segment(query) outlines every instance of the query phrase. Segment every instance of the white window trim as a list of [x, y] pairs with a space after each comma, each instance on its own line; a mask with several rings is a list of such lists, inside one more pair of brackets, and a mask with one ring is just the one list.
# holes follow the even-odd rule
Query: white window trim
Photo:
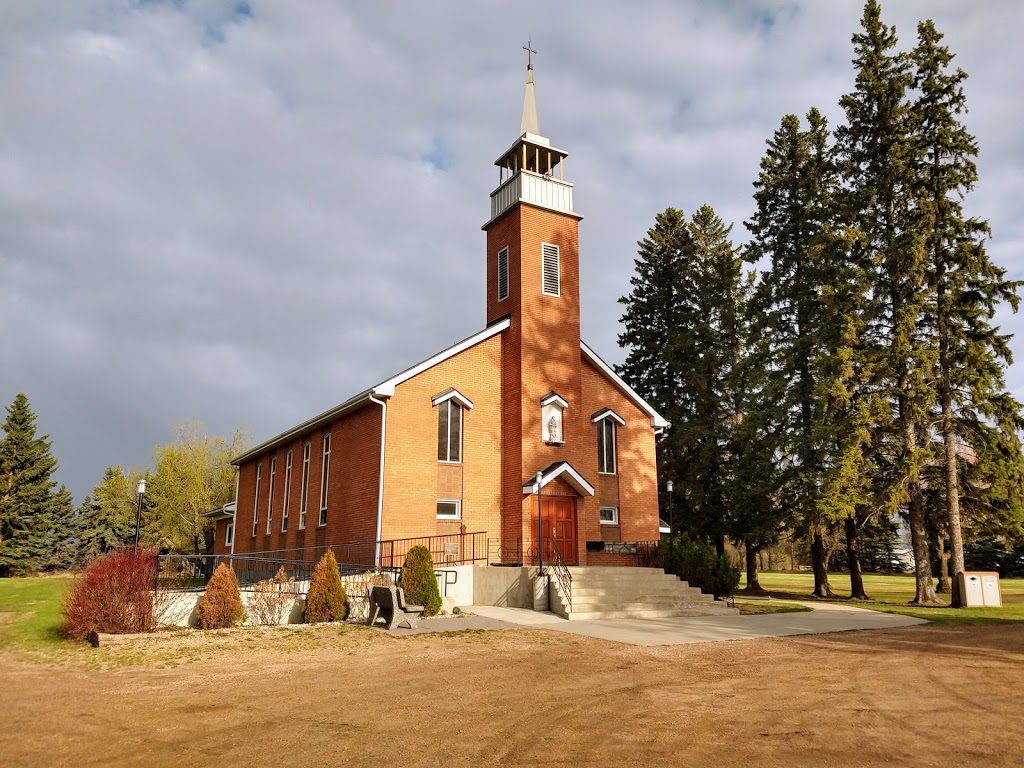
[[[509, 248], [507, 246], [498, 251], [497, 264], [497, 286], [496, 284], [497, 300], [499, 303], [509, 298], [510, 292], [509, 261]], [[505, 295], [501, 294], [502, 260], [503, 256], [505, 267]]]
[[325, 527], [327, 523], [329, 479], [331, 448], [331, 433], [326, 433], [322, 439], [323, 448], [322, 457], [320, 506], [318, 520], [318, 527]]
[[225, 540], [224, 543], [227, 548], [233, 545], [234, 535], [234, 523], [231, 521], [229, 521], [226, 526]]
[[285, 481], [285, 486], [283, 496], [283, 503], [281, 532], [286, 533], [288, 524], [290, 500], [290, 489], [292, 477], [292, 468], [293, 452], [290, 448], [286, 454]]
[[[459, 459], [455, 460], [438, 458], [438, 463], [453, 465], [461, 465], [463, 462], [463, 434], [465, 426], [464, 417], [465, 408], [457, 401], [459, 406], [460, 420], [459, 440], [458, 451]], [[450, 447], [451, 427], [451, 407], [449, 404], [448, 415], [448, 455], [451, 455]]]
[[[553, 297], [560, 297], [561, 276], [560, 261], [560, 246], [551, 243], [541, 242], [541, 283], [542, 295]], [[545, 247], [549, 247], [555, 249], [555, 259], [557, 287], [557, 291], [553, 293], [547, 291], [545, 287]]]
[[260, 490], [262, 475], [262, 461], [257, 463], [255, 485], [253, 522], [252, 531], [252, 537], [257, 536], [258, 524], [258, 507]]
[[465, 408], [471, 410], [474, 406], [472, 402], [456, 389], [452, 388], [444, 392], [434, 396], [431, 401], [433, 406], [439, 405], [443, 402], [450, 400], [454, 400], [460, 404]]
[[440, 520], [449, 521], [461, 520], [461, 499], [437, 499], [438, 504], [444, 503], [449, 504], [454, 504], [456, 508], [456, 512], [454, 516], [448, 515], [443, 515], [438, 512], [436, 515], [436, 519]]
[[[619, 511], [618, 507], [608, 506], [601, 506], [599, 509], [599, 521], [601, 525], [619, 525]], [[612, 512], [612, 520], [606, 520], [600, 517], [600, 512], [610, 511]]]
[[303, 460], [302, 479], [300, 497], [300, 510], [298, 530], [304, 530], [306, 526], [306, 520], [308, 508], [308, 493], [311, 445], [308, 440], [304, 443], [303, 450]]
[[[607, 420], [602, 419], [596, 422], [599, 431], [598, 436], [598, 448], [600, 449], [606, 421], [611, 421], [611, 455], [612, 471], [605, 471], [601, 470], [602, 460], [604, 457], [599, 454], [599, 463], [598, 474], [606, 476], [617, 476], [617, 424], [614, 419]], [[605, 446], [606, 451], [607, 453], [607, 446]]]
[[276, 471], [277, 457], [275, 456], [270, 459], [270, 472], [268, 488], [268, 511], [266, 529], [266, 535], [270, 535], [272, 531], [272, 514], [274, 493], [275, 489]]

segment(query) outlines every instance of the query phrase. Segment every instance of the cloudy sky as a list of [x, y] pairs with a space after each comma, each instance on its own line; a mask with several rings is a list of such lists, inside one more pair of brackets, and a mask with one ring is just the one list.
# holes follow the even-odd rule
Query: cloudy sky
[[[852, 88], [851, 43], [863, 6], [858, 0], [610, 2], [349, 2], [321, 0], [178, 1], [0, 0], [0, 403], [26, 392], [61, 464], [58, 476], [81, 501], [110, 465], [149, 466], [152, 446], [168, 440], [174, 422], [197, 417], [216, 435], [244, 427], [261, 441], [484, 327], [484, 224], [498, 173], [492, 163], [518, 134], [527, 39], [532, 39], [542, 133], [570, 153], [567, 168], [580, 213], [584, 338], [606, 361], [621, 362], [618, 298], [628, 292], [637, 242], [663, 208], [713, 205], [743, 243], [759, 159], [781, 116], [816, 106], [838, 123], [837, 99]], [[1024, 277], [1024, 148], [1019, 137], [1024, 109], [1016, 79], [1024, 69], [1024, 4], [999, 1], [885, 0], [882, 17], [897, 27], [902, 47], [913, 47], [918, 20], [932, 17], [967, 73], [968, 127], [980, 140], [980, 180], [967, 209], [992, 223], [991, 254], [1016, 277]], [[1020, 333], [1010, 386], [1024, 397], [1024, 320], [1007, 314], [1003, 327]]]

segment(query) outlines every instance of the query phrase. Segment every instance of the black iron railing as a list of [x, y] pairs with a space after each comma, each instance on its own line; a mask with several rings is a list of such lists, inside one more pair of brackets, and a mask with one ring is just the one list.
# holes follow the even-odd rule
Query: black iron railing
[[562, 594], [565, 598], [568, 611], [572, 612], [572, 575], [568, 568], [564, 563], [554, 540], [550, 539], [549, 559], [547, 567], [557, 580]]

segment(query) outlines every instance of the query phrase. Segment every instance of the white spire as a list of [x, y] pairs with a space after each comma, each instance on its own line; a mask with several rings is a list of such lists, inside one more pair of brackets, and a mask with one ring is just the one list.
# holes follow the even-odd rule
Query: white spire
[[533, 76], [532, 64], [528, 65], [526, 86], [520, 131], [520, 135], [527, 133], [540, 135], [539, 123], [536, 104]]

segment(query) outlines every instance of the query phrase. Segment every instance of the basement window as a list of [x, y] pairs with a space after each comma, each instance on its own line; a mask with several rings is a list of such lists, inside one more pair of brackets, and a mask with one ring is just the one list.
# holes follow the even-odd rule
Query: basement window
[[618, 525], [619, 521], [619, 513], [617, 507], [601, 507], [599, 511], [600, 523], [603, 525]]
[[456, 500], [442, 499], [437, 501], [437, 509], [436, 516], [438, 520], [457, 520], [461, 519], [461, 500]]

